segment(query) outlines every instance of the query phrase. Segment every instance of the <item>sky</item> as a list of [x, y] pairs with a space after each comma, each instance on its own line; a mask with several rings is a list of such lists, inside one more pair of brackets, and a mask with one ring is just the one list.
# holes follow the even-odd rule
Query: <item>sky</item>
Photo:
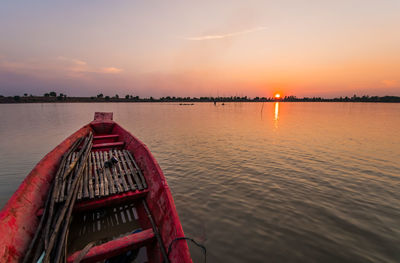
[[41, 95], [52, 90], [72, 96], [93, 96], [100, 93], [111, 96], [131, 94], [143, 97], [182, 96], [260, 96], [271, 97], [278, 91], [284, 95], [330, 97], [360, 95], [400, 95], [400, 0], [297, 0], [265, 1], [206, 0], [200, 1], [150, 0], [146, 1], [92, 0], [81, 1], [69, 0], [50, 1], [2, 0], [0, 4], [0, 95], [6, 96], [28, 94]]

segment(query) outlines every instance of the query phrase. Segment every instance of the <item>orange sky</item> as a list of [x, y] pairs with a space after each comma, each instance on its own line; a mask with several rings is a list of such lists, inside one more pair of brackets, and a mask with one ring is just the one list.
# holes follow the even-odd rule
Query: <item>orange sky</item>
[[143, 2], [121, 1], [45, 1], [38, 3], [5, 0], [0, 11], [0, 95], [31, 94], [40, 95], [51, 90], [65, 93], [71, 96], [105, 94], [133, 94], [141, 96], [268, 96], [272, 96], [278, 90], [285, 95], [308, 96], [384, 95], [400, 95], [400, 2], [395, 0], [375, 1], [305, 1], [203, 1], [196, 3], [184, 1], [149, 1]]

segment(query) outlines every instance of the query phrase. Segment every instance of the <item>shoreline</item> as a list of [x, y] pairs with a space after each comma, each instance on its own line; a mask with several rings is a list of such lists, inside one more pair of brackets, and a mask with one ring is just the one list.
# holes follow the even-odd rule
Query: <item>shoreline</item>
[[176, 97], [164, 97], [157, 99], [151, 98], [139, 98], [138, 96], [130, 98], [102, 97], [70, 97], [62, 96], [55, 97], [33, 96], [0, 96], [0, 104], [38, 103], [118, 103], [169, 103], [173, 102], [178, 103], [188, 103], [201, 102], [218, 103], [241, 102], [362, 102], [385, 103], [400, 103], [400, 96], [385, 96], [381, 97], [375, 96], [370, 97], [368, 96], [359, 97], [355, 96], [351, 97], [344, 97], [328, 99], [319, 97], [307, 98], [299, 98], [292, 96], [286, 97], [279, 99], [267, 98], [263, 97], [261, 98], [257, 97], [253, 98], [243, 97], [202, 97], [198, 98], [182, 97], [184, 98]]

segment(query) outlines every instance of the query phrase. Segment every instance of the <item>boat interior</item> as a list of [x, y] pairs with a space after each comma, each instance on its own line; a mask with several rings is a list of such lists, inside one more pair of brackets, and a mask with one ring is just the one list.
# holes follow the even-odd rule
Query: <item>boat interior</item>
[[[93, 133], [93, 146], [83, 176], [82, 184], [80, 184], [67, 241], [67, 262], [74, 262], [78, 257], [83, 262], [159, 262], [160, 255], [159, 245], [156, 240], [148, 210], [145, 198], [149, 191], [147, 182], [133, 155], [124, 148], [126, 143], [120, 134], [114, 133], [113, 123], [103, 123], [97, 125], [94, 121], [90, 126]], [[55, 202], [60, 203], [64, 202], [70, 190], [72, 177], [63, 183]], [[79, 147], [69, 158], [66, 165], [69, 166], [78, 153]]]

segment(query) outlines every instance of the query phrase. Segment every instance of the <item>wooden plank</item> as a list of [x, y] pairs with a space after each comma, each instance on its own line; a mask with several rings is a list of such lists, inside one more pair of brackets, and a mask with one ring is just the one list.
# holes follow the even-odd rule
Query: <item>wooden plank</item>
[[99, 163], [100, 161], [99, 165], [101, 168], [103, 176], [104, 184], [104, 195], [107, 196], [110, 194], [109, 189], [109, 182], [108, 178], [107, 173], [104, 167], [104, 159], [103, 152], [99, 152], [99, 158], [100, 156]]
[[[111, 176], [113, 177], [114, 185], [116, 189], [116, 193], [120, 193], [123, 192], [123, 189], [120, 183], [116, 169], [116, 166], [113, 162], [110, 168]], [[106, 159], [110, 160], [113, 156], [112, 151], [110, 149], [107, 156], [109, 157]]]
[[[67, 196], [70, 190], [73, 177], [75, 176], [76, 168], [80, 165], [76, 165], [74, 170], [69, 174], [68, 178], [66, 178], [67, 182], [66, 187], [66, 191], [64, 192], [64, 196]], [[71, 163], [74, 161], [75, 161], [77, 154], [74, 152], [72, 156]]]
[[121, 254], [134, 249], [139, 248], [149, 243], [154, 241], [155, 237], [154, 233], [152, 229], [147, 229], [138, 233], [130, 234], [94, 247], [90, 248], [89, 252], [84, 254], [83, 258], [81, 258], [82, 251], [78, 251], [74, 253], [67, 258], [67, 263], [72, 263], [76, 261], [74, 260], [85, 262], [94, 262], [103, 261], [108, 258]]
[[86, 165], [84, 174], [83, 189], [83, 198], [88, 198], [89, 196], [88, 183], [89, 185], [88, 170], [89, 164], [89, 160], [88, 160]]
[[92, 156], [93, 172], [94, 179], [95, 183], [94, 188], [95, 195], [97, 198], [100, 194], [99, 180], [99, 176], [97, 170], [97, 166], [96, 161], [95, 154], [93, 151], [91, 154]]
[[108, 181], [106, 177], [102, 163], [102, 159], [101, 152], [98, 152], [99, 156], [98, 161], [98, 166], [100, 170], [101, 175], [103, 183], [103, 196], [109, 195], [108, 194], [109, 190], [108, 189]]
[[[59, 191], [60, 188], [62, 183], [61, 176], [63, 175], [66, 168], [66, 163], [68, 159], [69, 154], [66, 158], [62, 157], [59, 170], [60, 170], [60, 174], [58, 171], [54, 178], [54, 189], [58, 189], [57, 190], [52, 190], [57, 192], [52, 193], [51, 196], [53, 199], [53, 201], [54, 203], [58, 201]], [[64, 160], [64, 164], [63, 162]]]
[[134, 184], [134, 188], [135, 190], [139, 188], [138, 187], [134, 180], [133, 176], [134, 172], [135, 171], [130, 170], [130, 167], [129, 167], [124, 155], [123, 154], [122, 150], [120, 153], [123, 159], [123, 166], [124, 164], [127, 168], [127, 178], [129, 178], [129, 179], [132, 183], [133, 186]]
[[95, 136], [94, 135], [93, 140], [100, 139], [114, 139], [119, 137], [119, 135], [117, 134], [112, 134], [108, 135], [103, 135]]
[[123, 187], [124, 187], [124, 191], [129, 191], [129, 187], [125, 179], [125, 171], [122, 169], [121, 164], [122, 160], [118, 157], [118, 154], [116, 150], [114, 150], [114, 155], [119, 161], [116, 166], [117, 173], [118, 173], [121, 179]]
[[115, 194], [116, 192], [114, 178], [113, 178], [109, 167], [104, 167], [105, 162], [110, 158], [108, 158], [108, 154], [106, 151], [102, 153], [103, 159], [103, 165], [109, 184], [109, 190], [110, 194]]
[[135, 191], [137, 188], [133, 182], [133, 181], [130, 174], [132, 173], [130, 172], [128, 168], [124, 157], [121, 151], [118, 151], [118, 155], [120, 160], [121, 160], [124, 170], [126, 177], [131, 188], [131, 190]]
[[104, 196], [105, 195], [104, 186], [104, 179], [102, 171], [101, 172], [100, 159], [99, 152], [95, 152], [96, 161], [98, 176], [99, 174], [99, 194], [100, 196]]
[[143, 187], [146, 188], [147, 188], [147, 184], [144, 177], [142, 172], [136, 162], [132, 155], [129, 151], [126, 151], [128, 155], [133, 163], [137, 171], [142, 182]]
[[[77, 200], [80, 200], [82, 198], [83, 190], [83, 180], [82, 180], [83, 178], [80, 181], [78, 191]], [[83, 168], [83, 172], [82, 177], [84, 177], [85, 172], [84, 174], [84, 172], [86, 168], [86, 163], [85, 165], [84, 163], [85, 167]]]
[[110, 143], [105, 143], [93, 144], [92, 148], [94, 149], [109, 148], [123, 147], [124, 146], [124, 142], [112, 142]]
[[[82, 172], [82, 174], [78, 190], [77, 200], [79, 200], [83, 198], [84, 190], [83, 192], [84, 185], [85, 173], [87, 166], [87, 161], [83, 164], [84, 166]], [[88, 153], [89, 155], [91, 154], [89, 153]]]
[[[74, 174], [74, 170], [72, 170], [69, 174], [67, 178], [65, 178], [66, 180], [66, 186], [64, 194], [64, 196], [68, 194], [66, 193], [68, 193], [71, 179], [72, 178]], [[72, 165], [72, 163], [75, 159], [76, 154], [75, 151], [72, 155], [71, 162]]]
[[122, 160], [122, 162], [121, 162], [123, 166], [127, 167], [127, 171], [125, 172], [127, 172], [126, 177], [130, 180], [131, 180], [133, 184], [135, 187], [135, 189], [138, 189], [138, 186], [135, 181], [134, 177], [133, 177], [136, 172], [135, 170], [131, 171], [131, 167], [129, 167], [128, 162], [127, 162], [123, 153], [124, 152], [121, 152]]
[[94, 190], [93, 186], [92, 169], [92, 159], [90, 155], [88, 162], [89, 162], [88, 165], [88, 185], [89, 197], [90, 199], [94, 198]]
[[[117, 189], [119, 193], [123, 192], [124, 190], [121, 185], [117, 170], [117, 165], [113, 164], [111, 168], [111, 169], [114, 179], [116, 187], [116, 189]], [[113, 156], [113, 154], [111, 150], [109, 152], [109, 158], [110, 160]]]
[[130, 160], [126, 150], [123, 150], [123, 154], [124, 154], [126, 160], [129, 167], [132, 172], [135, 182], [137, 185], [139, 190], [143, 190], [144, 188], [142, 184], [141, 180], [140, 180], [135, 168], [133, 166], [132, 162]]
[[[62, 202], [64, 199], [64, 194], [66, 182], [65, 180], [62, 180], [62, 182], [59, 182], [62, 184], [59, 191], [58, 196], [57, 202]], [[67, 166], [68, 168], [71, 162], [72, 157], [72, 153], [68, 156], [68, 160], [67, 158], [65, 169], [67, 169]]]

